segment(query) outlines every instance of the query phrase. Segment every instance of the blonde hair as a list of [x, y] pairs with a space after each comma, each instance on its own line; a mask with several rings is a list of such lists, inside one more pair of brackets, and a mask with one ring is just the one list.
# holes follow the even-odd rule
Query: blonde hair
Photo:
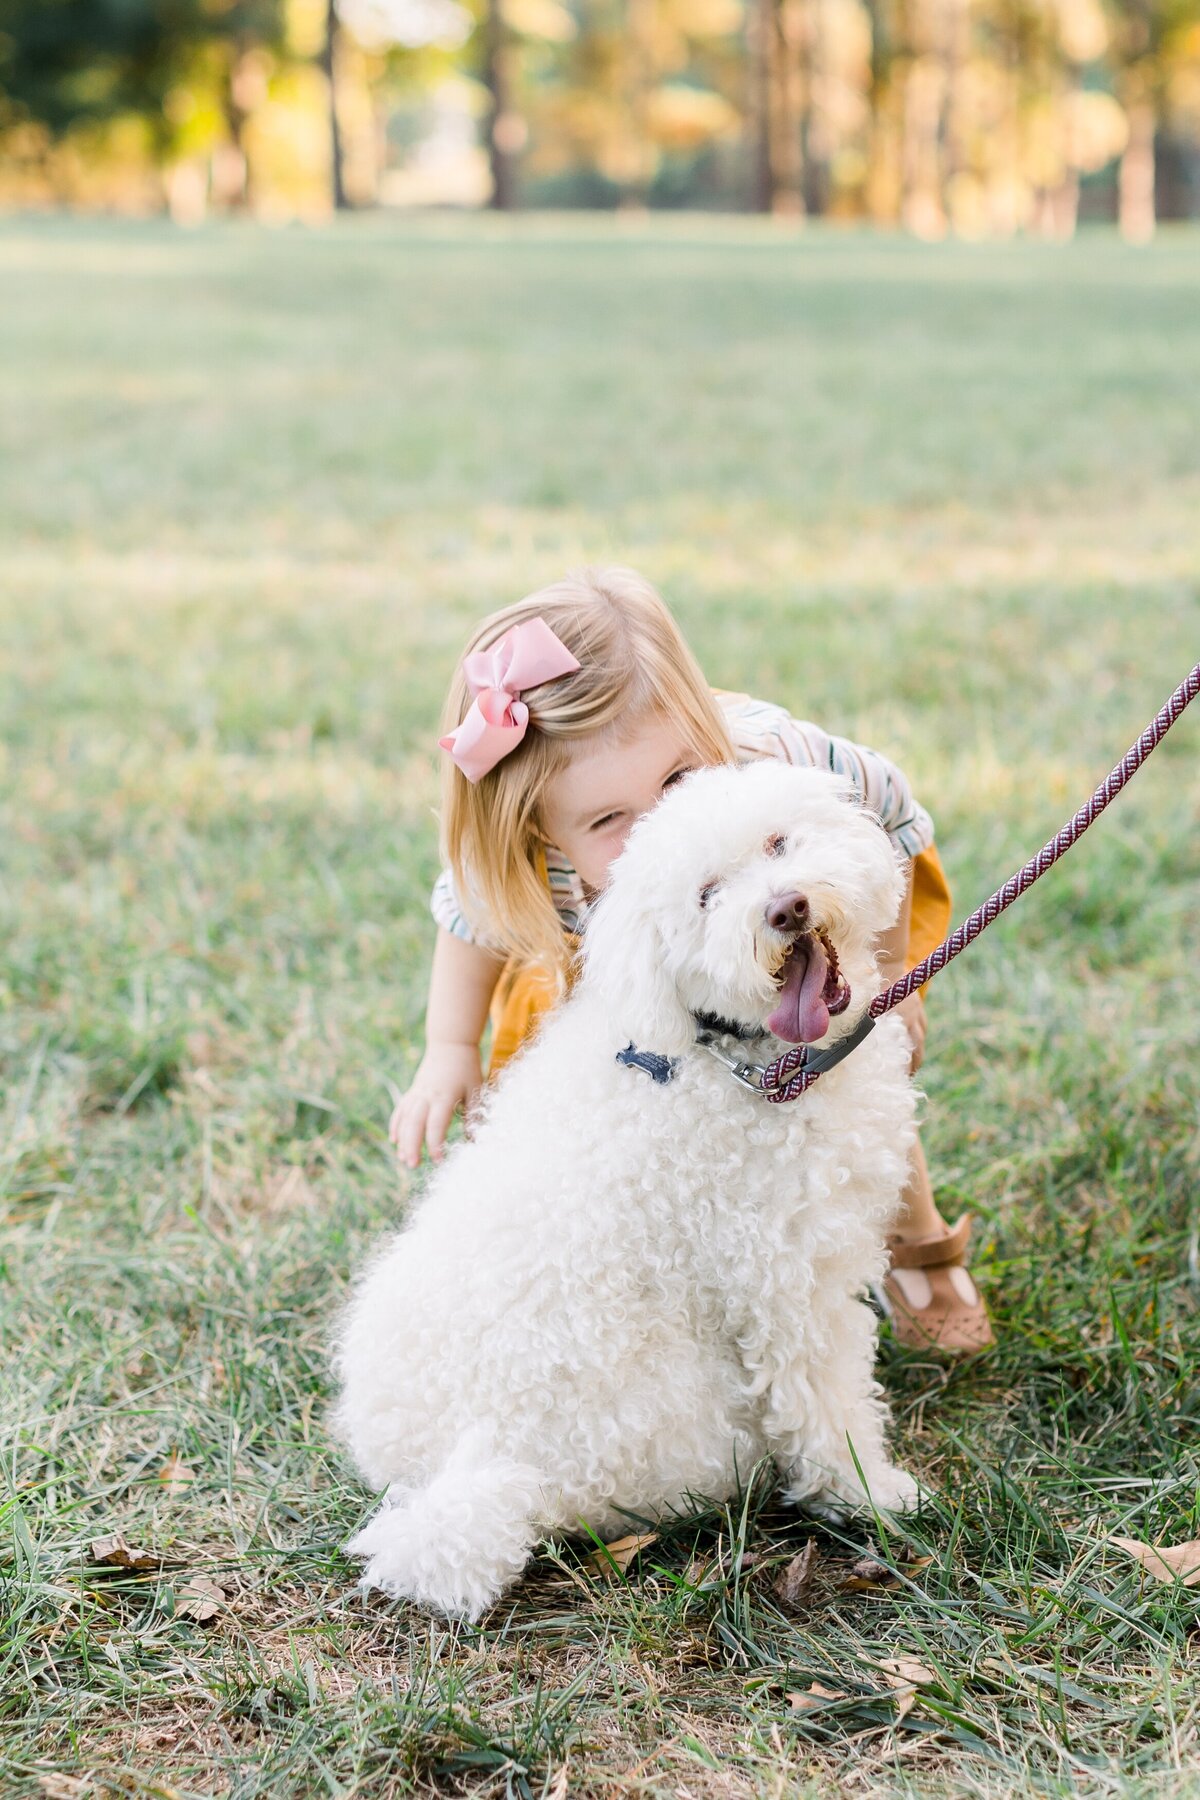
[[[691, 752], [703, 763], [733, 762], [734, 750], [720, 710], [671, 613], [651, 583], [630, 568], [610, 567], [579, 570], [486, 618], [471, 636], [465, 654], [488, 648], [509, 628], [540, 616], [580, 662], [580, 669], [521, 695], [530, 710], [524, 741], [475, 784], [469, 781], [447, 755], [442, 769], [442, 854], [451, 867], [466, 917], [488, 942], [512, 957], [548, 968], [561, 985], [565, 980], [571, 951], [545, 877], [542, 805], [547, 783], [565, 767], [581, 740], [606, 733], [619, 743], [653, 715], [679, 725]], [[442, 718], [442, 733], [449, 733], [462, 721], [472, 699], [460, 664], [450, 688]]]

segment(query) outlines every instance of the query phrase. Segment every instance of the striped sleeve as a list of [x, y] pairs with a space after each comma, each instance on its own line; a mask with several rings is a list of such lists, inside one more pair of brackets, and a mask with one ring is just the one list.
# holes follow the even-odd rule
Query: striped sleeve
[[904, 774], [888, 759], [873, 749], [828, 733], [814, 723], [793, 718], [784, 708], [743, 695], [722, 695], [718, 697], [739, 758], [770, 756], [801, 766], [825, 767], [849, 779], [861, 804], [875, 814], [905, 854], [914, 857], [934, 842], [934, 824], [928, 812], [918, 803]]
[[[573, 865], [561, 852], [548, 848], [545, 859], [545, 873], [551, 899], [565, 932], [574, 933], [581, 929], [588, 907], [581, 880]], [[430, 909], [437, 924], [464, 941], [478, 944], [485, 948], [501, 948], [473, 927], [465, 912], [451, 870], [445, 867], [436, 879], [431, 895]]]
[[580, 931], [587, 913], [588, 905], [581, 878], [571, 862], [562, 852], [548, 847], [545, 858], [545, 871], [552, 901], [565, 931], [571, 934]]
[[475, 943], [479, 941], [477, 935], [466, 919], [450, 869], [445, 867], [436, 879], [430, 898], [430, 909], [437, 924], [454, 936], [466, 942]]

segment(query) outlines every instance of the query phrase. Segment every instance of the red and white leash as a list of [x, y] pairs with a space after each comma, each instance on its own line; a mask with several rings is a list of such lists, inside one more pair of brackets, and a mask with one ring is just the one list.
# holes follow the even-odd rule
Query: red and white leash
[[[1089, 799], [1042, 849], [1013, 875], [914, 968], [874, 998], [858, 1030], [845, 1041], [844, 1055], [867, 1035], [875, 1022], [937, 974], [1068, 851], [1117, 795], [1200, 691], [1200, 667], [1198, 663]], [[806, 1046], [792, 1047], [762, 1069], [758, 1089], [773, 1105], [793, 1101], [813, 1084], [823, 1071], [842, 1058], [842, 1044], [811, 1057]]]

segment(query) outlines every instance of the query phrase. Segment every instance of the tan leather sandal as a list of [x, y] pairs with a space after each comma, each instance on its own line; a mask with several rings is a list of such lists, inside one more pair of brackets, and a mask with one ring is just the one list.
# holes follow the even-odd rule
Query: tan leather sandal
[[915, 1240], [890, 1239], [892, 1266], [883, 1282], [880, 1298], [897, 1340], [907, 1348], [936, 1350], [949, 1355], [968, 1355], [988, 1348], [995, 1340], [986, 1306], [964, 1264], [973, 1220], [965, 1213], [947, 1232]]

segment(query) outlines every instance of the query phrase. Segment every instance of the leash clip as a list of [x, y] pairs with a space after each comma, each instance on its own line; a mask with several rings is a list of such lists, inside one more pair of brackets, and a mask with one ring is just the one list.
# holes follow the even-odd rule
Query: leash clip
[[[814, 1079], [844, 1060], [861, 1043], [874, 1027], [875, 1021], [868, 1012], [851, 1034], [821, 1051], [815, 1051], [808, 1045], [798, 1047], [798, 1053], [788, 1052], [766, 1065], [724, 1052], [704, 1031], [697, 1033], [696, 1043], [722, 1063], [734, 1080], [744, 1088], [770, 1100], [783, 1098], [786, 1089], [802, 1074]], [[778, 1066], [786, 1059], [791, 1063], [785, 1070]]]
[[708, 1035], [698, 1034], [696, 1040], [698, 1046], [704, 1048], [724, 1066], [735, 1081], [749, 1091], [762, 1094], [767, 1091], [763, 1082], [765, 1066], [725, 1052]]
[[798, 1055], [795, 1051], [786, 1052], [764, 1069], [761, 1090], [769, 1102], [776, 1103], [797, 1097], [796, 1092], [788, 1092], [800, 1076], [807, 1077], [806, 1086], [850, 1055], [864, 1040], [874, 1028], [876, 1021], [868, 1011], [850, 1034], [823, 1050], [814, 1052], [809, 1045], [800, 1046]]

